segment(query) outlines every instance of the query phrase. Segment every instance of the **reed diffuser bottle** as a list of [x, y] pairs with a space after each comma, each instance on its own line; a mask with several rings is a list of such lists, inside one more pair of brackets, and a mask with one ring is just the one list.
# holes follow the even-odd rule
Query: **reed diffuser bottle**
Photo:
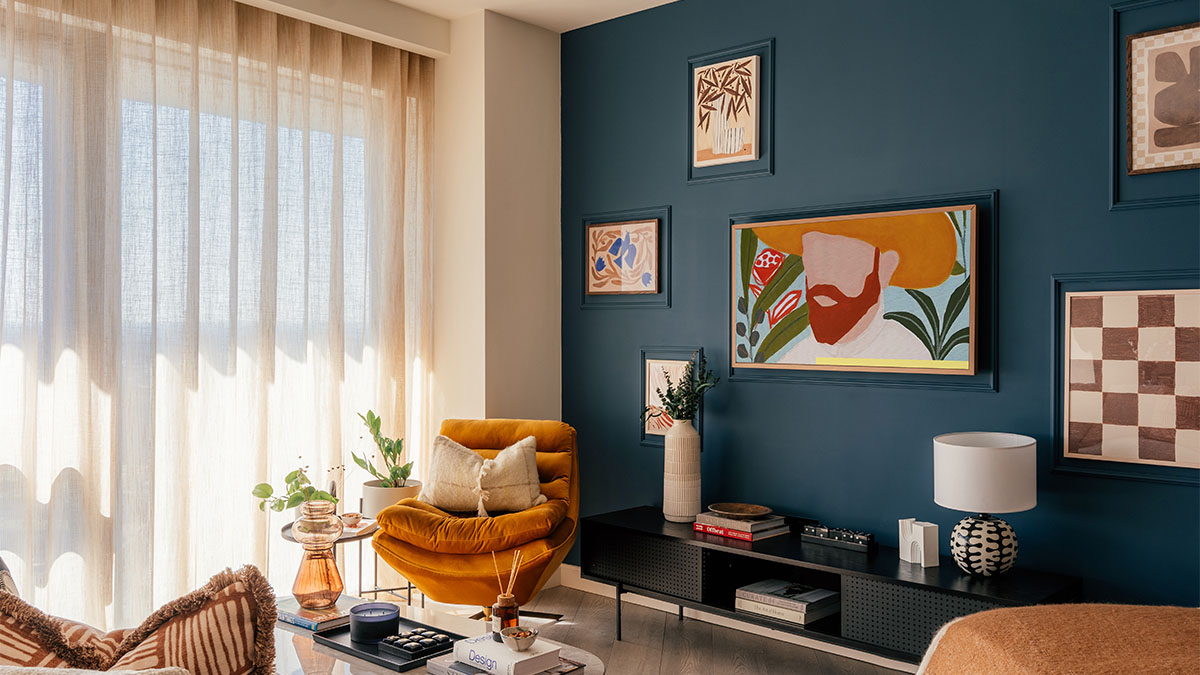
[[513, 590], [523, 556], [522, 551], [518, 550], [514, 553], [507, 588], [502, 580], [494, 551], [492, 555], [500, 591], [495, 604], [491, 608], [492, 637], [497, 642], [502, 642], [501, 631], [505, 628], [519, 626], [519, 607], [514, 595]]

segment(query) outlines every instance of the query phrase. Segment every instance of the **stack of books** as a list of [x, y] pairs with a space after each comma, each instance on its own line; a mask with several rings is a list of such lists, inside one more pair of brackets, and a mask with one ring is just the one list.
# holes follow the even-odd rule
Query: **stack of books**
[[782, 515], [770, 515], [749, 519], [733, 519], [710, 511], [698, 514], [693, 525], [695, 531], [744, 541], [753, 542], [786, 534], [791, 530]]
[[484, 635], [457, 641], [453, 653], [429, 659], [426, 663], [427, 672], [433, 675], [459, 675], [485, 673], [496, 675], [561, 675], [565, 674], [582, 675], [585, 668], [584, 664], [560, 657], [560, 646], [547, 640], [539, 639], [526, 651], [518, 652], [495, 640], [490, 632]]
[[805, 625], [840, 612], [840, 594], [831, 590], [816, 588], [777, 579], [769, 579], [738, 588], [735, 593], [735, 611], [764, 616], [801, 625]]
[[307, 630], [314, 631], [338, 627], [348, 624], [350, 620], [350, 609], [366, 601], [362, 599], [347, 595], [342, 595], [334, 606], [326, 609], [316, 610], [302, 609], [294, 596], [276, 597], [277, 615], [278, 621], [294, 625]]

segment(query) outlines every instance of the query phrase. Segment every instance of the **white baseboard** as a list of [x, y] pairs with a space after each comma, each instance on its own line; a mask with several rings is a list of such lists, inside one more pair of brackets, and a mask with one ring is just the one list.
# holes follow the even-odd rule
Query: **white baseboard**
[[[683, 611], [685, 617], [806, 647], [870, 663], [887, 668], [912, 673], [917, 672], [917, 665], [895, 660], [801, 636], [684, 607]], [[581, 578], [580, 566], [563, 563], [556, 574], [558, 585], [614, 599], [616, 593], [614, 586]], [[678, 605], [643, 596], [630, 592], [624, 592], [622, 601], [674, 614], [678, 612]], [[548, 581], [546, 587], [552, 587]]]

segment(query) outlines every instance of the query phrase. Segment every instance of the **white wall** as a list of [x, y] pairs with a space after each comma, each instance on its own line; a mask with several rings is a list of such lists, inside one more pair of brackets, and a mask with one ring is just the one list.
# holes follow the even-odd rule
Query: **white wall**
[[552, 32], [484, 10], [450, 22], [450, 54], [436, 61], [434, 228], [434, 380], [432, 410], [435, 424], [448, 417], [509, 417], [559, 419], [561, 413], [560, 226], [559, 36]]

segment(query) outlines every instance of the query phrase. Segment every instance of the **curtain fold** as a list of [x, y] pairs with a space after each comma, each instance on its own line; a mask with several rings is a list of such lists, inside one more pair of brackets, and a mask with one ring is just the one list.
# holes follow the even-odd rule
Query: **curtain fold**
[[[356, 414], [372, 408], [383, 417], [388, 435], [403, 436], [410, 451], [427, 446], [430, 351], [429, 158], [434, 67], [431, 59], [225, 0], [0, 0], [0, 553], [11, 566], [23, 596], [47, 611], [104, 627], [129, 625], [224, 567], [258, 563], [281, 594], [289, 589], [301, 551], [278, 536], [291, 514], [262, 514], [249, 489], [260, 481], [279, 485], [287, 472], [302, 465], [321, 487], [337, 480], [348, 510], [356, 510], [364, 473], [348, 462], [350, 452], [372, 451]], [[349, 549], [348, 582], [354, 587], [357, 560]]]

